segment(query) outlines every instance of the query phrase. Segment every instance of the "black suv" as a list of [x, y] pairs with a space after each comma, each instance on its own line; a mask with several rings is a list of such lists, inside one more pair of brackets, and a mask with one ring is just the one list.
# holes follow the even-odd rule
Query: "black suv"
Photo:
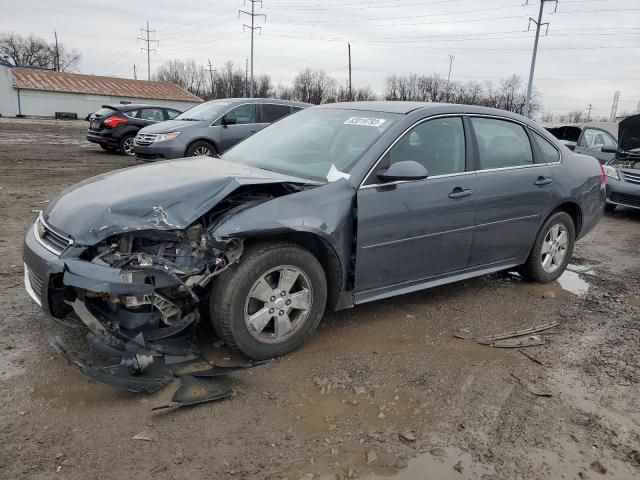
[[128, 156], [134, 155], [133, 148], [133, 140], [140, 129], [150, 125], [172, 119], [181, 113], [179, 110], [159, 106], [140, 104], [120, 104], [116, 105], [105, 105], [99, 110], [88, 117], [89, 127], [86, 138], [91, 142], [99, 144], [105, 151], [119, 151]]

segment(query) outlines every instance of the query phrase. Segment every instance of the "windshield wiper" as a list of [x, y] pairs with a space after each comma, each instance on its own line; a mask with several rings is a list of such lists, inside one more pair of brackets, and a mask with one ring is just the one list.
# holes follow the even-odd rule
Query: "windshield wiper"
[[176, 120], [193, 121], [200, 121], [199, 119], [189, 118], [176, 118]]

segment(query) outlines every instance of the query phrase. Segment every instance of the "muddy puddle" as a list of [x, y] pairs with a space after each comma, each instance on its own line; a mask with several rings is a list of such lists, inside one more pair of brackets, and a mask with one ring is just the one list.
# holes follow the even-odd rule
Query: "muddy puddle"
[[338, 448], [331, 448], [330, 453], [293, 466], [287, 473], [287, 478], [304, 480], [312, 478], [314, 480], [333, 480], [345, 478], [357, 478], [365, 480], [449, 480], [482, 479], [494, 474], [495, 470], [492, 466], [474, 460], [470, 453], [448, 445], [439, 446], [437, 443], [417, 453], [391, 453], [382, 448], [348, 447], [342, 451]]
[[588, 281], [588, 277], [596, 274], [589, 266], [570, 265], [556, 281], [545, 284], [541, 284], [522, 282], [522, 287], [531, 292], [546, 298], [553, 298], [570, 294], [580, 297], [584, 296], [589, 292], [590, 284]]
[[635, 307], [640, 308], [640, 292], [637, 293], [629, 296], [627, 300], [627, 302], [631, 305]]

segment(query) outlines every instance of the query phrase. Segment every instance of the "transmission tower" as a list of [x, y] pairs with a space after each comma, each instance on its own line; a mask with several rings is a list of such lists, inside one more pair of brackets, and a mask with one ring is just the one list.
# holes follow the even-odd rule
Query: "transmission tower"
[[[555, 7], [554, 14], [557, 10], [558, 0], [539, 0], [540, 4], [538, 18], [537, 20], [529, 17], [528, 31], [533, 23], [536, 25], [536, 32], [529, 75], [527, 91], [523, 115], [528, 117], [530, 112], [531, 104], [530, 106], [535, 66], [541, 26], [546, 26], [545, 36], [548, 32], [549, 24], [548, 22], [543, 23], [542, 18], [544, 11], [544, 4], [548, 2], [555, 2]], [[529, 0], [527, 0], [525, 5], [529, 5]]]
[[146, 36], [146, 38], [141, 37], [137, 37], [137, 41], [141, 41], [146, 42], [146, 47], [141, 47], [141, 51], [146, 51], [147, 53], [148, 78], [149, 81], [151, 79], [150, 56], [151, 52], [156, 52], [156, 49], [151, 48], [151, 44], [155, 43], [156, 45], [159, 44], [159, 40], [151, 39], [150, 36], [151, 33], [155, 34], [155, 31], [149, 30], [149, 22], [147, 19], [146, 25], [146, 29], [141, 27], [141, 34]]
[[255, 6], [258, 2], [262, 8], [262, 0], [245, 0], [245, 6], [247, 1], [251, 3], [251, 11], [239, 10], [238, 13], [240, 17], [242, 13], [251, 17], [251, 25], [243, 24], [243, 31], [248, 28], [251, 33], [251, 50], [250, 61], [251, 65], [250, 70], [250, 97], [254, 97], [254, 33], [257, 29], [261, 34], [262, 28], [255, 26], [255, 17], [263, 17], [265, 22], [267, 17], [265, 14], [255, 14]]
[[611, 112], [610, 117], [610, 122], [615, 122], [620, 95], [621, 91], [616, 91], [614, 94]]

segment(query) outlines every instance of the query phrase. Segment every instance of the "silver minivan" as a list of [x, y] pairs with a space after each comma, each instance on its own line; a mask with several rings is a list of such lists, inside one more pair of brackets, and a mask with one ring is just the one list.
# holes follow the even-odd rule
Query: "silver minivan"
[[174, 119], [146, 127], [140, 130], [135, 138], [134, 147], [136, 158], [146, 161], [153, 161], [205, 155], [212, 156], [223, 152], [242, 140], [279, 119], [310, 106], [305, 103], [284, 100], [257, 98], [234, 98], [209, 101], [198, 105], [179, 115]]

